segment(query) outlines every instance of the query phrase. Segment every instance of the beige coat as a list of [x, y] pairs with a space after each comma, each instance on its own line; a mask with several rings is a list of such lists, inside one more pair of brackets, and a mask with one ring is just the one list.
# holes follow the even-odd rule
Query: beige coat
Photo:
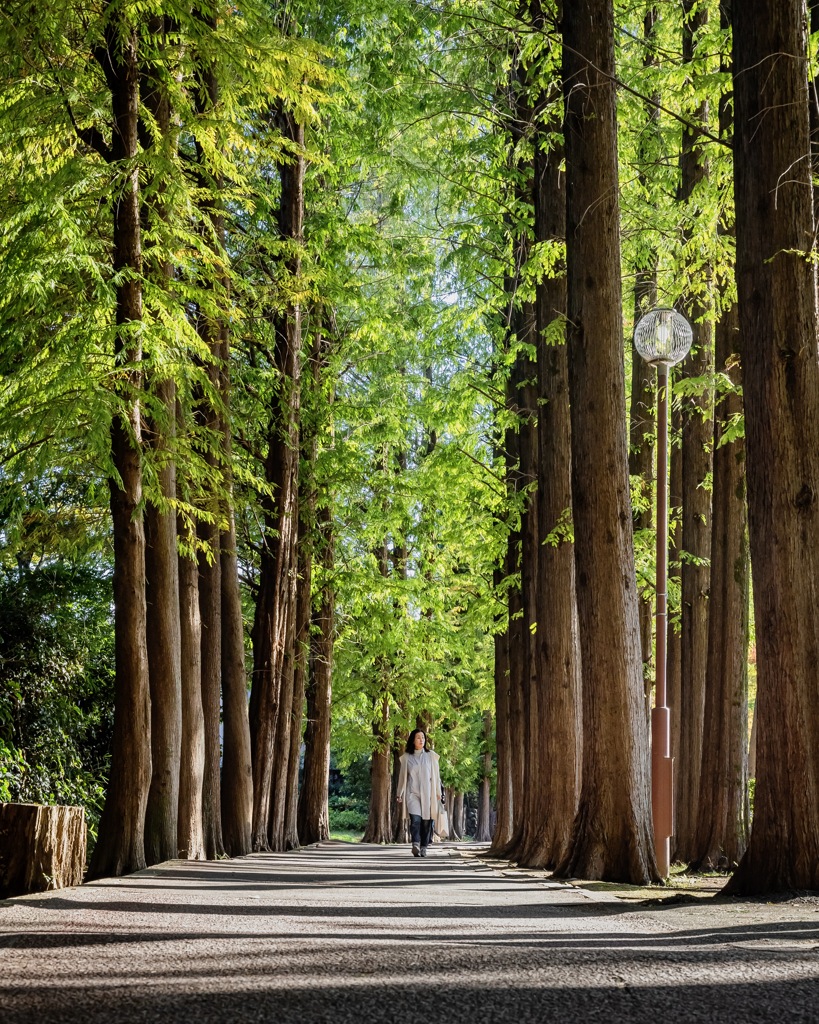
[[[439, 755], [433, 751], [427, 751], [429, 768], [428, 777], [421, 789], [422, 818], [426, 820], [432, 819], [437, 827], [443, 807], [441, 801], [441, 785], [439, 769]], [[414, 753], [403, 753], [400, 758], [400, 771], [396, 795], [400, 799], [403, 810], [404, 817], [408, 817], [407, 798], [408, 772], [407, 763], [409, 759], [414, 757]]]

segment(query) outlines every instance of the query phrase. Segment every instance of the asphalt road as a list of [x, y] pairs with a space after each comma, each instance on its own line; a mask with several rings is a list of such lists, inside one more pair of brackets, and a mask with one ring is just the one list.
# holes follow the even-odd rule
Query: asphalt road
[[425, 860], [410, 857], [407, 849], [332, 843], [298, 852], [211, 863], [171, 862], [127, 878], [0, 902], [0, 1024], [107, 1024], [129, 1022], [333, 1024], [405, 1021], [409, 1024], [572, 1021], [687, 1022], [819, 1022], [819, 903], [809, 898], [776, 904], [752, 903], [640, 906], [518, 873], [493, 870], [451, 848], [435, 847]]

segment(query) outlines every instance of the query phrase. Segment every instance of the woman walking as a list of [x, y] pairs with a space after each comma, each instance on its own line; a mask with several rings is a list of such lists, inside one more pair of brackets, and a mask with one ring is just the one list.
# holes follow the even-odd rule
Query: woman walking
[[413, 856], [426, 856], [428, 847], [432, 841], [434, 827], [440, 820], [443, 809], [438, 754], [427, 748], [427, 738], [423, 730], [416, 729], [409, 736], [405, 752], [400, 759], [400, 771], [396, 799], [409, 817]]

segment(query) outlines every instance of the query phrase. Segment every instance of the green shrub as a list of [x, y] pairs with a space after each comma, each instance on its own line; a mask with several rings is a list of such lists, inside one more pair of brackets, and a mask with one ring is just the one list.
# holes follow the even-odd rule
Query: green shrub
[[367, 813], [360, 810], [352, 809], [334, 809], [331, 807], [329, 813], [329, 823], [331, 831], [340, 830], [355, 832], [363, 832], [366, 828], [368, 817]]

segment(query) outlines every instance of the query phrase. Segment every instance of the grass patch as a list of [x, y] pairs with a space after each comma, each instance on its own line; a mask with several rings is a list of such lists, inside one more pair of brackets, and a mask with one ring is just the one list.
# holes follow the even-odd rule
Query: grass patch
[[363, 832], [354, 830], [342, 829], [331, 829], [329, 836], [331, 840], [345, 841], [350, 842], [360, 842], [363, 836]]

